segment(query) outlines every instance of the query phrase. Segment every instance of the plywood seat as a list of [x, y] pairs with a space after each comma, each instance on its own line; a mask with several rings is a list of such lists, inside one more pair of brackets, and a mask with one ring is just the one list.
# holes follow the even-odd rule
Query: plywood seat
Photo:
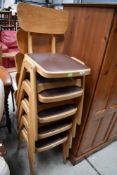
[[69, 81], [73, 79], [74, 78], [68, 78], [70, 77], [66, 78], [46, 78], [38, 74], [37, 75], [37, 83], [44, 83], [42, 84], [46, 83], [49, 83], [62, 82], [69, 80]]
[[89, 74], [90, 70], [85, 64], [83, 64], [75, 58], [72, 58], [66, 55], [57, 53], [53, 54], [54, 53], [30, 53], [26, 55], [27, 58], [31, 58], [34, 62], [35, 65], [36, 63], [37, 68], [37, 72], [44, 77], [49, 78], [60, 78], [71, 77], [75, 77], [81, 75], [85, 75]]
[[[60, 78], [62, 79], [58, 78], [60, 79], [54, 78], [53, 79], [47, 78], [49, 79], [39, 76], [41, 77], [38, 77], [36, 84], [37, 82], [37, 93], [39, 93], [44, 90], [49, 89], [59, 88], [61, 87], [76, 86], [74, 85], [78, 86], [81, 86], [81, 81], [80, 79], [70, 78]], [[29, 78], [27, 78], [21, 83], [25, 85], [22, 86], [28, 86], [30, 88], [31, 86]]]
[[57, 102], [51, 103], [44, 103], [38, 102], [38, 110], [37, 108], [38, 112], [38, 113], [47, 109], [52, 109], [50, 108], [58, 107], [64, 105], [69, 105], [67, 104], [72, 105], [74, 105], [74, 107], [77, 106], [76, 103], [76, 99], [69, 99], [71, 100]]
[[[72, 100], [68, 101], [69, 103], [66, 102], [66, 105], [64, 102], [63, 105], [61, 105], [57, 103], [48, 104], [49, 106], [47, 107], [49, 107], [48, 109], [45, 105], [47, 104], [43, 104], [39, 102], [38, 104], [39, 108], [38, 119], [39, 123], [46, 123], [59, 120], [62, 119], [63, 119], [70, 116], [75, 114], [77, 112], [77, 108], [74, 104]], [[29, 102], [27, 98], [24, 98], [21, 102], [21, 103], [19, 111], [19, 116], [18, 114], [19, 121], [21, 120], [21, 116], [22, 116], [24, 112], [28, 115], [30, 111], [29, 106]], [[70, 103], [71, 101], [71, 105]]]
[[[72, 121], [70, 118], [69, 120], [63, 119], [65, 120], [55, 122], [51, 124], [43, 126], [41, 126], [38, 130], [38, 137], [39, 139], [43, 139], [57, 134], [64, 132], [68, 130], [72, 127]], [[25, 129], [25, 131], [27, 131], [29, 126], [28, 123], [28, 119], [27, 121], [28, 116], [26, 114], [22, 116], [21, 119], [19, 127], [20, 130]]]
[[83, 89], [77, 86], [69, 86], [71, 87], [66, 87], [51, 89], [43, 91], [42, 92], [38, 94], [38, 98], [40, 102], [45, 103], [57, 102], [58, 101], [67, 100], [79, 97], [80, 96], [83, 94]]
[[[79, 86], [80, 88], [81, 84], [81, 80], [80, 79], [70, 78], [58, 78], [60, 79], [54, 78], [52, 79], [48, 78], [48, 79], [41, 76], [39, 76], [37, 80], [37, 93], [39, 93], [43, 91], [43, 90], [50, 89], [58, 88], [62, 87], [75, 86]], [[31, 86], [30, 81], [27, 77], [26, 79], [21, 83], [25, 85], [22, 86], [26, 86], [22, 88], [26, 89], [28, 86], [28, 90]]]
[[[46, 78], [37, 73], [36, 77], [37, 83], [38, 84], [52, 83], [63, 82], [76, 80], [79, 78], [77, 77], [78, 78], [74, 77], [60, 78], [53, 78], [55, 77], [51, 78]], [[26, 72], [25, 79], [30, 80], [30, 73], [28, 72]]]
[[55, 147], [63, 143], [67, 140], [68, 137], [66, 132], [59, 134], [55, 136], [50, 137], [45, 139], [39, 140], [36, 142], [36, 150], [39, 152], [45, 151]]
[[72, 127], [72, 121], [70, 120], [61, 120], [63, 121], [59, 121], [55, 123], [54, 123], [44, 126], [42, 126], [42, 127], [38, 129], [38, 135], [39, 139], [41, 139], [56, 135], [57, 134], [61, 133], [68, 130]]
[[60, 106], [44, 110], [45, 111], [42, 111], [38, 114], [39, 118], [39, 122], [41, 123], [45, 123], [55, 121], [66, 118], [75, 114], [77, 110], [77, 107], [73, 105], [68, 104], [66, 105]]

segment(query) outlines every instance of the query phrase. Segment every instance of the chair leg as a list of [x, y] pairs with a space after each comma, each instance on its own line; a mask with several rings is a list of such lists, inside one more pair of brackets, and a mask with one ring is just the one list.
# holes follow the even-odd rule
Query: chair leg
[[10, 118], [9, 113], [8, 101], [8, 97], [6, 98], [5, 99], [5, 107], [6, 121], [6, 125], [7, 127], [9, 132], [11, 133], [11, 122]]
[[13, 93], [14, 95], [14, 90], [12, 86], [11, 88], [11, 92], [12, 98], [13, 108], [13, 112], [15, 112], [15, 107], [14, 98]]
[[30, 140], [27, 144], [28, 150], [28, 156], [29, 160], [30, 172], [31, 175], [35, 175], [35, 163], [36, 159], [35, 161], [36, 157], [35, 152], [33, 148], [31, 142], [30, 144]]
[[67, 155], [66, 150], [67, 152], [66, 147], [66, 143], [67, 142], [63, 143], [62, 147], [63, 145], [63, 159], [64, 165], [66, 163], [67, 159]]

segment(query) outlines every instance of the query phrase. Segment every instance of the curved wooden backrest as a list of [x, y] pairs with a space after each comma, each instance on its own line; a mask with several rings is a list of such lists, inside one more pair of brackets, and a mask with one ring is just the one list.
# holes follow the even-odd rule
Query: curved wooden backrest
[[28, 36], [27, 32], [26, 32], [21, 29], [20, 28], [17, 32], [17, 40], [19, 52], [21, 52], [23, 54], [28, 53]]
[[20, 26], [24, 31], [36, 33], [49, 34], [64, 34], [67, 28], [68, 18], [68, 13], [65, 11], [57, 10], [49, 8], [41, 7], [34, 5], [26, 3], [19, 3], [17, 9], [18, 19]]

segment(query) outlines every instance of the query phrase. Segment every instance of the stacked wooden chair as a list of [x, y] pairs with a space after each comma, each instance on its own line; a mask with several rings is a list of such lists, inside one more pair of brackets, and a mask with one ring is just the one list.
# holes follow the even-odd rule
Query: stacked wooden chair
[[[56, 53], [56, 36], [64, 34], [67, 28], [68, 14], [64, 11], [59, 11], [52, 9], [45, 8], [28, 4], [20, 3], [18, 6], [18, 17], [19, 23], [21, 28], [17, 35], [20, 53], [16, 54], [17, 76], [18, 88], [16, 96], [17, 109], [18, 123], [18, 128], [20, 137], [24, 139], [27, 143], [30, 166], [32, 172], [34, 172], [35, 152], [40, 152], [45, 151], [59, 145], [63, 144], [63, 157], [65, 161], [69, 156], [69, 151], [72, 145], [72, 141], [76, 131], [76, 126], [81, 123], [81, 119], [82, 113], [84, 92], [85, 80], [85, 76], [89, 74], [90, 70], [84, 63], [77, 59], [60, 53]], [[46, 35], [51, 35], [51, 52], [47, 53], [35, 53], [33, 47], [33, 34]]]

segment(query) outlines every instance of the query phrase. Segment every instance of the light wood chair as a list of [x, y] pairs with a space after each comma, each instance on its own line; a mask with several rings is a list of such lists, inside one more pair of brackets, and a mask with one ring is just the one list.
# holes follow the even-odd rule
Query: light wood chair
[[[34, 174], [35, 151], [40, 152], [45, 151], [58, 145], [63, 144], [63, 156], [65, 161], [69, 156], [69, 150], [72, 145], [72, 140], [75, 135], [76, 129], [77, 124], [81, 123], [84, 93], [85, 80], [85, 76], [90, 73], [90, 69], [86, 65], [76, 58], [61, 54], [56, 52], [57, 48], [57, 36], [64, 34], [67, 28], [68, 16], [67, 11], [59, 11], [28, 4], [20, 3], [18, 6], [18, 18], [21, 29], [18, 33], [17, 36], [20, 53], [16, 54], [16, 62], [18, 73], [18, 88], [16, 97], [18, 122], [18, 127], [20, 135], [27, 143], [30, 166], [32, 174]], [[50, 53], [34, 53], [34, 43], [33, 39], [34, 35], [42, 37], [44, 35], [47, 37], [49, 34], [49, 44]], [[40, 51], [44, 50], [42, 46]]]

